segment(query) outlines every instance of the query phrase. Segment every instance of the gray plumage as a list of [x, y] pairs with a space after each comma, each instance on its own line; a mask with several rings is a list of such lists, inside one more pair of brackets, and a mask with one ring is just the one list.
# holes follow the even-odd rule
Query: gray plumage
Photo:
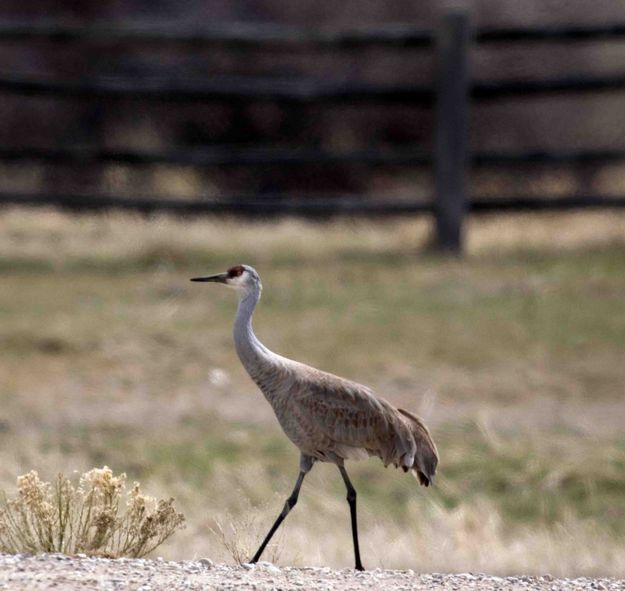
[[421, 484], [428, 486], [433, 480], [438, 461], [437, 450], [428, 430], [420, 418], [408, 411], [394, 407], [367, 387], [281, 356], [267, 349], [255, 336], [252, 326], [252, 314], [261, 296], [262, 286], [258, 273], [251, 266], [239, 265], [221, 274], [193, 280], [221, 282], [239, 291], [239, 304], [234, 324], [234, 341], [237, 353], [244, 367], [271, 405], [284, 432], [301, 451], [300, 478], [292, 495], [283, 512], [254, 558], [255, 562], [278, 525], [295, 503], [304, 476], [316, 461], [331, 462], [338, 466], [345, 481], [352, 510], [352, 525], [356, 555], [356, 567], [361, 569], [356, 528], [355, 507], [356, 494], [344, 470], [344, 461], [350, 459], [363, 459], [370, 456], [378, 456], [386, 466], [390, 464], [414, 474]]

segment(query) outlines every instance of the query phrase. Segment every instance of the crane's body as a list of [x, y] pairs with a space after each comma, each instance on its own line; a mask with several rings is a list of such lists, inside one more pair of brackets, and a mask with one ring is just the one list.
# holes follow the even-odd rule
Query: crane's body
[[359, 460], [372, 456], [378, 456], [386, 466], [390, 464], [413, 473], [420, 483], [427, 486], [432, 482], [438, 462], [437, 450], [427, 428], [421, 419], [408, 411], [396, 408], [367, 387], [281, 356], [269, 350], [258, 340], [253, 331], [251, 320], [254, 309], [260, 298], [262, 287], [259, 276], [253, 268], [245, 265], [238, 265], [221, 274], [193, 279], [193, 281], [209, 281], [223, 283], [239, 291], [240, 299], [234, 326], [234, 340], [237, 353], [243, 365], [272, 407], [284, 432], [301, 452], [300, 473], [294, 490], [277, 520], [252, 560], [256, 562], [275, 531], [296, 502], [304, 477], [316, 461], [331, 462], [338, 466], [347, 488], [352, 520], [352, 529], [357, 569], [362, 570], [359, 552], [356, 519], [356, 493], [345, 471], [344, 462], [349, 459]]
[[[428, 432], [419, 418], [402, 409], [396, 409], [384, 399], [376, 397], [372, 391], [364, 386], [285, 358], [277, 367], [268, 381], [251, 375], [272, 407], [284, 432], [302, 453], [318, 461], [331, 462], [340, 465], [347, 459], [358, 460], [373, 456], [379, 457], [386, 465], [391, 464], [406, 471], [413, 470], [423, 484], [429, 484], [436, 468], [436, 459]], [[417, 454], [417, 447], [426, 449], [429, 454]], [[277, 376], [280, 383], [279, 388], [274, 380]]]

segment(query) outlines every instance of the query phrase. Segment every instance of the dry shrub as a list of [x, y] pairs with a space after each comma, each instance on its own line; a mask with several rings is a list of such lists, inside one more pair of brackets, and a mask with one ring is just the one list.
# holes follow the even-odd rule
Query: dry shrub
[[76, 487], [67, 476], [60, 474], [53, 484], [41, 480], [35, 470], [17, 478], [18, 495], [10, 500], [3, 491], [0, 497], [0, 552], [21, 553], [61, 552], [67, 554], [81, 553], [114, 557], [142, 557], [156, 548], [184, 525], [184, 516], [174, 510], [173, 499], [159, 500], [142, 494], [138, 482], [126, 493], [126, 511], [120, 509], [126, 488], [126, 474], [115, 476], [107, 466], [100, 469], [95, 468], [83, 474]]

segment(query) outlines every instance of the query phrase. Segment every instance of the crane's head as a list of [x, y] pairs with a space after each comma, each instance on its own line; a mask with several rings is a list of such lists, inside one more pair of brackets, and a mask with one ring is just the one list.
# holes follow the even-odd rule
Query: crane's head
[[237, 265], [230, 268], [224, 273], [214, 275], [192, 278], [191, 281], [198, 282], [211, 282], [222, 283], [229, 287], [233, 288], [239, 291], [247, 292], [253, 289], [262, 289], [262, 286], [259, 275], [253, 267], [246, 265]]

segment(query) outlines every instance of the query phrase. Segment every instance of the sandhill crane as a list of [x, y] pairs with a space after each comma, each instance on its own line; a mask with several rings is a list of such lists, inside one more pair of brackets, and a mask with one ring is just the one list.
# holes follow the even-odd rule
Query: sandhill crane
[[347, 490], [347, 500], [349, 504], [356, 570], [364, 570], [361, 562], [357, 530], [356, 493], [343, 464], [348, 459], [363, 459], [373, 455], [379, 457], [385, 465], [391, 464], [413, 474], [421, 484], [427, 486], [432, 482], [438, 462], [437, 450], [428, 430], [420, 418], [405, 410], [394, 407], [365, 386], [286, 358], [272, 352], [259, 341], [253, 332], [251, 320], [253, 312], [261, 296], [262, 286], [260, 278], [255, 269], [246, 265], [236, 265], [224, 273], [191, 279], [191, 281], [223, 283], [239, 292], [239, 303], [234, 325], [234, 342], [239, 358], [252, 379], [258, 386], [272, 407], [284, 432], [301, 452], [299, 472], [295, 486], [284, 507], [251, 561], [256, 563], [279, 526], [297, 502], [301, 486], [306, 475], [317, 461], [333, 463], [337, 465]]

